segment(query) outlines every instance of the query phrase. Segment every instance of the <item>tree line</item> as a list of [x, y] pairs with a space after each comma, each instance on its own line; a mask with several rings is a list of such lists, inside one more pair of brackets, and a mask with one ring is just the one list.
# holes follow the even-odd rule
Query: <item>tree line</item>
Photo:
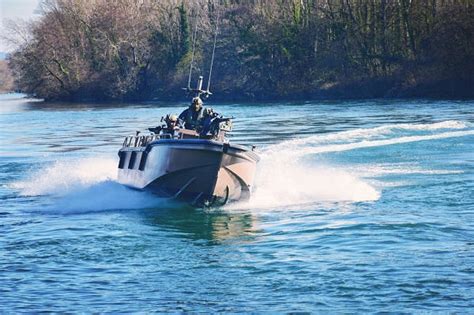
[[11, 71], [8, 66], [7, 62], [4, 60], [0, 60], [0, 93], [4, 93], [12, 91], [14, 89], [14, 85], [13, 78]]
[[474, 97], [474, 1], [470, 0], [162, 0], [50, 0], [43, 3], [43, 17], [25, 26], [12, 28], [18, 49], [8, 57], [19, 90], [49, 100], [62, 99], [79, 100], [172, 99], [182, 95], [181, 88], [187, 85], [189, 65], [193, 56], [193, 37], [197, 38], [194, 51], [195, 73], [207, 74], [211, 57], [214, 31], [217, 24], [219, 31], [211, 87], [221, 99], [333, 98], [430, 96], [437, 97]]

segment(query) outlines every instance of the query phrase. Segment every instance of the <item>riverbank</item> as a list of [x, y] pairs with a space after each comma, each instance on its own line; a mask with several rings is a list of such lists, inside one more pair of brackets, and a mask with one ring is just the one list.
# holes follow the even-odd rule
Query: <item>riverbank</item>
[[[208, 99], [204, 99], [205, 102], [244, 102], [244, 103], [285, 101], [284, 102], [310, 101], [369, 100], [379, 99], [382, 100], [391, 100], [395, 101], [409, 99], [456, 100], [470, 100], [474, 99], [474, 84], [464, 82], [458, 83], [450, 81], [446, 81], [429, 84], [421, 84], [415, 87], [405, 87], [398, 89], [392, 86], [386, 84], [386, 82], [375, 81], [365, 85], [357, 84], [357, 83], [300, 93], [281, 95], [272, 95], [268, 93], [260, 93], [251, 95], [235, 94], [220, 94], [218, 90]], [[174, 102], [189, 101], [189, 98], [182, 91], [178, 90], [177, 93], [170, 93], [163, 95], [146, 98], [135, 97], [113, 98], [95, 98], [88, 95], [76, 95], [69, 97], [42, 100], [48, 103], [81, 103], [85, 102], [109, 104], [132, 102]], [[0, 93], [3, 97], [23, 95], [25, 97], [32, 98], [35, 96], [14, 92]]]
[[[210, 88], [218, 99], [239, 101], [303, 99], [349, 99], [417, 97], [452, 98], [474, 98], [474, 6], [468, 2], [359, 1], [355, 2], [307, 1], [211, 3], [203, 4], [184, 1], [177, 5], [174, 0], [134, 2], [112, 4], [104, 0], [93, 1], [53, 1], [45, 9], [42, 16], [31, 25], [24, 43], [7, 57], [19, 90], [46, 100], [167, 100], [181, 98], [182, 88], [187, 86], [191, 60], [194, 68], [191, 84], [195, 84], [198, 75], [203, 75], [206, 88], [211, 58], [214, 62]], [[218, 33], [214, 59], [212, 44], [217, 25]]]

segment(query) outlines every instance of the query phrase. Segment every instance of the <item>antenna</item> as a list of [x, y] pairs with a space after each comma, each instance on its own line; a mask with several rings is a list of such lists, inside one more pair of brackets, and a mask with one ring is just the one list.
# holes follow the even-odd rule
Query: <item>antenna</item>
[[206, 98], [213, 94], [210, 91], [210, 85], [213, 66], [217, 39], [218, 29], [219, 15], [218, 11], [216, 21], [216, 25], [212, 55], [208, 78], [207, 89], [205, 90], [202, 89], [203, 80], [203, 76], [199, 76], [198, 83], [197, 87], [195, 89], [191, 88], [191, 84], [192, 74], [194, 62], [195, 53], [195, 49], [197, 37], [197, 15], [194, 28], [192, 52], [192, 57], [189, 70], [188, 83], [187, 87], [182, 89], [188, 92], [192, 92], [196, 93], [196, 97], [200, 97], [202, 93]]
[[218, 11], [217, 13], [216, 26], [215, 30], [214, 39], [213, 49], [212, 54], [210, 67], [207, 86], [206, 93], [208, 95], [212, 94], [210, 92], [210, 85], [212, 72], [214, 60], [216, 45], [218, 31], [219, 13]]
[[187, 90], [191, 90], [191, 81], [193, 65], [194, 61], [195, 47], [197, 35], [197, 17], [196, 15], [195, 22], [195, 26], [193, 36], [192, 56], [192, 59], [190, 65], [188, 81]]

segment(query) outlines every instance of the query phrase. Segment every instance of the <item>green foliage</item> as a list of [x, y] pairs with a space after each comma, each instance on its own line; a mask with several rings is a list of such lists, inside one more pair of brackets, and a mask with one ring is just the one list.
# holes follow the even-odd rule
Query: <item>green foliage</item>
[[191, 49], [190, 40], [190, 30], [188, 22], [187, 13], [184, 3], [183, 1], [179, 7], [178, 7], [180, 23], [180, 40], [181, 44], [180, 55], [183, 56], [189, 53]]

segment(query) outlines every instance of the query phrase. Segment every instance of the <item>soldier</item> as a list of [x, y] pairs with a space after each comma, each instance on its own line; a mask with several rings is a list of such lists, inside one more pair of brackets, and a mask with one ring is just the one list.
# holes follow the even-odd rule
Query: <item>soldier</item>
[[199, 132], [201, 130], [206, 119], [212, 116], [213, 112], [211, 108], [207, 108], [203, 107], [203, 101], [198, 97], [194, 97], [190, 106], [179, 115], [179, 119], [183, 122], [186, 129], [195, 130]]
[[173, 114], [174, 115], [169, 115], [166, 120], [166, 130], [167, 128], [170, 132], [176, 130], [178, 127], [178, 116]]

